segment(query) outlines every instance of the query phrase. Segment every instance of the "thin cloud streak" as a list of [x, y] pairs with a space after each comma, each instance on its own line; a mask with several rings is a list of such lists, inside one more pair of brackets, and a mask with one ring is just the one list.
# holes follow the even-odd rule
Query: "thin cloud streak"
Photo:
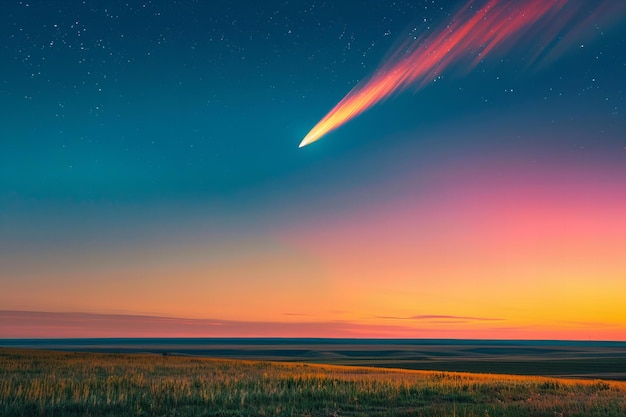
[[15, 311], [0, 311], [0, 338], [91, 338], [124, 337], [138, 338], [147, 337], [340, 337], [420, 337], [420, 330], [412, 327], [362, 324], [344, 321], [296, 322], [269, 322], [235, 321], [215, 319], [192, 319], [150, 316], [82, 313]]
[[400, 320], [449, 320], [480, 321], [503, 321], [506, 319], [500, 318], [474, 317], [466, 316], [443, 315], [416, 315], [412, 316], [405, 317], [395, 316], [375, 316], [379, 319]]

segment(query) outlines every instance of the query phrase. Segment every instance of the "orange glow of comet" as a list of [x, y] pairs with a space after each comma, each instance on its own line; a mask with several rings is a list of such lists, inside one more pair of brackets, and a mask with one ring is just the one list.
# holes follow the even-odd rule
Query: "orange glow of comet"
[[[624, 12], [624, 2], [609, 1], [586, 2], [575, 0], [529, 0], [517, 1], [491, 0], [486, 3], [470, 0], [448, 24], [431, 33], [404, 43], [376, 72], [369, 80], [356, 86], [320, 121], [316, 124], [298, 146], [303, 147], [316, 141], [376, 104], [388, 98], [393, 94], [411, 86], [420, 89], [438, 77], [453, 64], [464, 62], [468, 72], [489, 54], [521, 44], [534, 51], [531, 56], [534, 61], [547, 55], [551, 48], [555, 48], [561, 39], [573, 40], [571, 35], [581, 32], [582, 27], [589, 24], [589, 17], [614, 17]], [[481, 3], [483, 7], [475, 7], [475, 3]]]

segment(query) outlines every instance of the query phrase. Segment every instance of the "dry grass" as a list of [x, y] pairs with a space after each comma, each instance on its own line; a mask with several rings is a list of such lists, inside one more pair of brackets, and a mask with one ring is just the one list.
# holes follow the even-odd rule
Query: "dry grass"
[[370, 368], [225, 360], [150, 355], [68, 353], [0, 349], [0, 415], [5, 416], [236, 416], [476, 416], [626, 416], [626, 382], [570, 380], [521, 376], [410, 371]]

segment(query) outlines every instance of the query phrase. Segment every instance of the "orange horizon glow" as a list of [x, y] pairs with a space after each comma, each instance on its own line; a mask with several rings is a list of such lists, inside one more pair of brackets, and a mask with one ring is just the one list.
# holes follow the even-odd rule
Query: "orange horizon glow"
[[[626, 230], [626, 199], [623, 166], [596, 163], [588, 154], [584, 159], [536, 161], [517, 152], [515, 156], [494, 154], [475, 159], [438, 158], [435, 166], [417, 166], [391, 179], [396, 191], [393, 198], [383, 197], [387, 184], [369, 184], [368, 190], [374, 201], [364, 204], [362, 197], [346, 196], [350, 206], [317, 216], [310, 213], [292, 223], [280, 223], [268, 236], [206, 243], [192, 241], [169, 246], [146, 245], [97, 249], [97, 255], [87, 256], [72, 247], [73, 268], [64, 268], [65, 252], [34, 260], [29, 258], [11, 273], [15, 278], [0, 293], [0, 337], [328, 337], [615, 340], [626, 341], [626, 317], [624, 313]], [[20, 319], [7, 315], [6, 310], [22, 310]], [[414, 179], [428, 178], [421, 186]], [[28, 315], [24, 310], [43, 312]]]
[[[475, 67], [487, 56], [506, 47], [511, 48], [520, 44], [534, 51], [530, 65], [548, 53], [551, 47], [561, 41], [555, 41], [565, 28], [568, 34], [579, 32], [581, 25], [577, 20], [584, 3], [567, 0], [530, 0], [515, 3], [514, 9], [509, 1], [491, 0], [476, 11], [472, 9], [476, 1], [470, 0], [447, 25], [441, 26], [432, 33], [407, 41], [379, 67], [374, 76], [354, 88], [325, 116], [314, 126], [301, 142], [299, 147], [307, 146], [392, 95], [411, 87], [418, 90], [435, 80], [454, 64], [465, 62], [465, 71], [469, 71]], [[598, 1], [596, 5], [598, 13], [607, 16], [618, 12], [617, 7], [602, 7], [604, 2]], [[537, 39], [529, 41], [529, 35]]]

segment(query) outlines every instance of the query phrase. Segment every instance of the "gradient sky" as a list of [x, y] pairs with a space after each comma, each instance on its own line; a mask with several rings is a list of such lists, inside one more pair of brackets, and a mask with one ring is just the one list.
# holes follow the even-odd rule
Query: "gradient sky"
[[[533, 61], [538, 45], [521, 42], [466, 69], [462, 59], [416, 91], [404, 91], [370, 109], [306, 148], [297, 148], [302, 139], [359, 81], [369, 79], [397, 48], [414, 37], [427, 36], [455, 15], [465, 1], [163, 1], [5, 1], [0, 8], [0, 337], [231, 336], [385, 337], [626, 340], [626, 21], [623, 14], [590, 14], [576, 30], [558, 35], [559, 43], [541, 62]], [[624, 10], [622, 0], [605, 0], [606, 7]]]

